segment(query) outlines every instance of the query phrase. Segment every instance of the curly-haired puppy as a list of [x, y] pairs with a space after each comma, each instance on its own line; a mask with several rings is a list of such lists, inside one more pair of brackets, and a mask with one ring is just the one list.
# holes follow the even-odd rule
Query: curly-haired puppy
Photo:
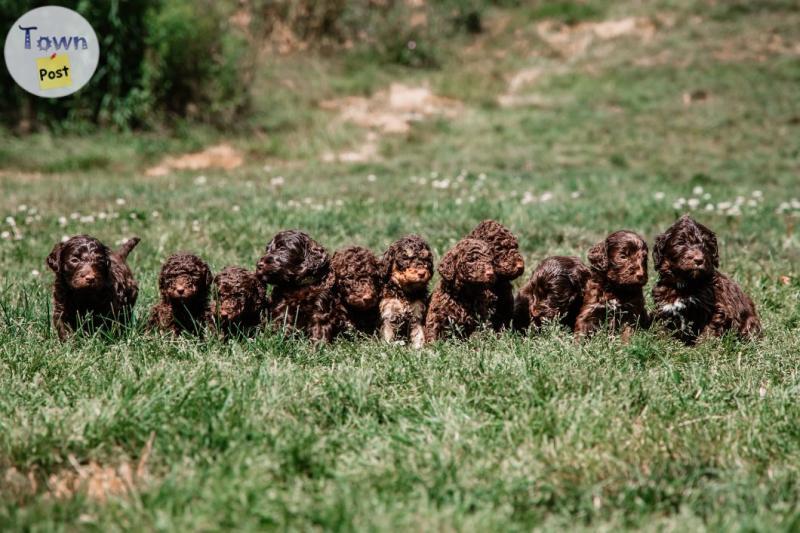
[[438, 268], [441, 279], [431, 298], [426, 318], [425, 331], [425, 341], [429, 342], [452, 336], [463, 338], [469, 337], [481, 324], [490, 321], [497, 300], [492, 290], [496, 280], [492, 249], [485, 241], [464, 238], [442, 258]]
[[656, 238], [654, 249], [654, 261], [659, 278], [652, 292], [656, 306], [654, 319], [662, 323], [686, 344], [695, 343], [700, 337], [709, 335], [720, 336], [730, 329], [742, 338], [751, 338], [760, 335], [761, 325], [753, 302], [736, 283], [717, 270], [719, 263], [718, 245], [715, 233], [685, 214], [665, 232]]
[[381, 337], [388, 342], [408, 339], [414, 348], [420, 348], [425, 341], [424, 325], [428, 302], [428, 284], [433, 275], [433, 254], [427, 242], [419, 235], [408, 235], [394, 242], [387, 250], [381, 260], [383, 289], [380, 302]]
[[213, 277], [209, 266], [197, 256], [187, 253], [177, 253], [168, 258], [161, 268], [159, 279], [160, 302], [153, 307], [148, 324], [149, 328], [155, 328], [179, 334], [184, 331], [195, 334], [202, 334], [203, 328], [212, 318], [209, 302], [209, 294]]
[[80, 327], [86, 331], [115, 322], [128, 323], [138, 295], [138, 286], [130, 269], [126, 263], [127, 256], [140, 240], [137, 236], [125, 242], [118, 251], [113, 252], [97, 239], [87, 235], [80, 235], [71, 238], [65, 242], [56, 244], [47, 258], [47, 265], [55, 274], [53, 293], [53, 323], [61, 340]]
[[254, 273], [243, 268], [235, 266], [227, 266], [214, 277], [214, 289], [215, 299], [211, 306], [217, 326], [224, 335], [245, 334], [253, 332], [260, 324], [266, 303], [265, 288]]
[[275, 324], [304, 333], [316, 342], [330, 342], [341, 326], [333, 288], [336, 277], [330, 268], [330, 258], [325, 249], [305, 232], [297, 230], [285, 230], [276, 234], [268, 244], [265, 253], [258, 262], [256, 273], [262, 283], [274, 286], [267, 305], [270, 320]]
[[574, 331], [576, 319], [582, 305], [584, 287], [590, 276], [590, 269], [577, 257], [553, 256], [542, 261], [533, 272], [530, 279], [522, 288], [516, 297], [513, 322], [514, 328], [523, 331], [529, 328], [540, 329], [544, 322], [556, 320], [569, 329]]
[[354, 330], [369, 335], [374, 334], [377, 328], [379, 314], [378, 310], [381, 288], [379, 261], [372, 251], [358, 246], [351, 246], [336, 251], [331, 261], [331, 267], [335, 277], [334, 289], [337, 297], [337, 303], [343, 314], [343, 327], [347, 330]]
[[496, 303], [490, 314], [492, 327], [497, 331], [510, 327], [512, 319], [514, 304], [512, 281], [522, 275], [524, 271], [524, 260], [519, 251], [519, 244], [517, 238], [503, 225], [493, 220], [486, 220], [477, 225], [465, 238], [485, 241], [492, 249], [494, 269], [496, 279], [492, 291], [496, 298]]
[[645, 307], [643, 288], [648, 278], [647, 264], [648, 252], [647, 244], [641, 236], [631, 231], [622, 230], [613, 233], [590, 249], [588, 255], [591, 272], [590, 277], [584, 289], [582, 306], [576, 319], [575, 332], [578, 336], [590, 334], [607, 320], [612, 331], [622, 331], [623, 341], [628, 339], [634, 327], [638, 326], [645, 327], [649, 326], [649, 319]]

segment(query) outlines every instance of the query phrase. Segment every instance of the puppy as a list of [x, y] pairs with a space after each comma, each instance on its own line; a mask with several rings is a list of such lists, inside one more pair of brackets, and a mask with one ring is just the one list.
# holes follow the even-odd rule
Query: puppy
[[305, 334], [318, 343], [330, 342], [342, 326], [340, 321], [341, 313], [337, 313], [334, 291], [335, 276], [330, 267], [330, 257], [324, 248], [306, 233], [298, 230], [285, 230], [276, 234], [268, 244], [265, 253], [258, 262], [256, 272], [261, 283], [274, 286], [267, 305], [269, 320], [273, 323]]
[[514, 304], [512, 281], [522, 275], [524, 271], [524, 261], [519, 251], [519, 244], [517, 238], [506, 228], [501, 224], [493, 220], [486, 220], [477, 225], [466, 237], [486, 242], [492, 250], [494, 270], [496, 279], [492, 291], [495, 296], [496, 302], [490, 313], [492, 327], [496, 331], [508, 328], [512, 320]]
[[216, 325], [221, 333], [226, 336], [251, 333], [261, 324], [262, 316], [266, 303], [266, 296], [264, 287], [254, 273], [240, 267], [228, 266], [214, 277], [215, 299], [211, 307], [213, 311]]
[[452, 336], [462, 338], [468, 337], [484, 323], [489, 323], [498, 300], [492, 290], [496, 281], [492, 249], [485, 241], [473, 239], [461, 239], [442, 259], [438, 268], [441, 279], [431, 298], [426, 318], [425, 329], [425, 341], [430, 342]]
[[539, 330], [544, 322], [556, 320], [573, 332], [577, 316], [583, 303], [583, 289], [590, 276], [590, 269], [576, 257], [554, 256], [542, 261], [533, 272], [530, 279], [519, 292], [515, 300], [513, 325], [515, 330], [524, 331], [531, 327]]
[[719, 259], [717, 239], [712, 231], [685, 214], [665, 232], [656, 238], [654, 250], [654, 261], [659, 278], [652, 292], [656, 304], [655, 319], [664, 325], [686, 344], [693, 344], [701, 337], [710, 335], [719, 336], [728, 331], [733, 331], [741, 338], [748, 339], [760, 335], [761, 324], [753, 302], [736, 283], [717, 270]]
[[635, 326], [649, 327], [649, 319], [645, 307], [643, 288], [648, 278], [647, 264], [648, 248], [643, 238], [634, 232], [623, 230], [613, 233], [590, 249], [588, 258], [591, 269], [590, 277], [585, 286], [582, 306], [576, 319], [575, 330], [576, 336], [584, 336], [592, 333], [607, 319], [611, 330], [622, 332], [623, 340], [626, 342]]
[[349, 330], [371, 335], [376, 331], [379, 317], [378, 308], [381, 286], [379, 261], [371, 251], [365, 248], [356, 246], [350, 246], [337, 251], [332, 258], [331, 267], [335, 277], [335, 284], [334, 288], [342, 315], [343, 331]]
[[203, 328], [212, 318], [209, 302], [209, 293], [212, 282], [212, 273], [208, 265], [197, 256], [187, 253], [177, 253], [168, 258], [162, 266], [159, 277], [160, 302], [153, 307], [148, 324], [149, 329], [158, 329], [178, 334], [185, 332], [202, 336]]
[[433, 255], [429, 245], [423, 238], [417, 235], [408, 235], [394, 242], [383, 255], [381, 262], [383, 289], [379, 306], [380, 310], [381, 336], [387, 342], [408, 339], [414, 348], [421, 348], [425, 339], [424, 326], [428, 303], [428, 284], [433, 275]]
[[126, 261], [128, 255], [141, 240], [137, 237], [131, 238], [122, 245], [118, 251], [112, 252], [96, 238], [86, 235], [80, 235], [71, 238], [65, 242], [56, 244], [47, 258], [47, 265], [55, 274], [53, 293], [53, 323], [59, 337], [63, 341], [80, 326], [85, 332], [116, 322], [125, 324], [130, 320], [138, 295], [138, 285]]

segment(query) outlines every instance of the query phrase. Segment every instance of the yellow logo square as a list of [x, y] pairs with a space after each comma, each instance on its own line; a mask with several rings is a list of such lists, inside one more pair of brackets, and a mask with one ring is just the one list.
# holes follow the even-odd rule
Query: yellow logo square
[[69, 57], [65, 52], [61, 54], [54, 54], [49, 57], [41, 57], [36, 60], [38, 72], [39, 85], [41, 89], [52, 89], [64, 87], [68, 87], [72, 85], [71, 72], [71, 67]]

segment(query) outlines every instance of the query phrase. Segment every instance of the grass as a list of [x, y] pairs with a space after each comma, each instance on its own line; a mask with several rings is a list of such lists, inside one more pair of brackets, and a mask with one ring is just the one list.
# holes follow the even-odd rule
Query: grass
[[[188, 126], [175, 133], [39, 134], [22, 138], [0, 133], [3, 220], [0, 263], [0, 529], [121, 529], [170, 530], [251, 529], [500, 530], [561, 529], [796, 530], [800, 525], [799, 353], [800, 305], [798, 214], [800, 149], [796, 100], [800, 71], [791, 44], [767, 46], [766, 33], [796, 44], [799, 14], [775, 1], [765, 10], [716, 8], [707, 14], [693, 3], [666, 1], [655, 4], [625, 3], [576, 10], [609, 19], [670, 15], [649, 40], [632, 35], [594, 41], [583, 54], [568, 57], [545, 43], [536, 30], [534, 8], [492, 8], [484, 14], [485, 33], [456, 43], [439, 69], [419, 71], [370, 64], [354, 69], [354, 57], [287, 56], [267, 59], [257, 82], [250, 134], [223, 134]], [[88, 231], [110, 244], [135, 233], [144, 239], [130, 259], [140, 283], [139, 319], [156, 299], [156, 276], [161, 260], [177, 249], [196, 249], [217, 270], [228, 264], [253, 265], [270, 236], [280, 228], [304, 227], [331, 249], [353, 242], [381, 250], [403, 233], [421, 232], [440, 255], [482, 218], [497, 218], [517, 233], [529, 268], [551, 254], [581, 254], [609, 231], [627, 226], [651, 239], [687, 210], [719, 233], [723, 268], [753, 296], [765, 325], [764, 339], [746, 345], [726, 337], [688, 349], [656, 332], [639, 332], [627, 346], [603, 334], [581, 345], [557, 329], [536, 337], [479, 335], [467, 342], [440, 343], [418, 352], [365, 339], [315, 350], [305, 341], [264, 334], [248, 341], [169, 339], [132, 330], [109, 339], [96, 336], [59, 343], [49, 325], [49, 274], [43, 260], [60, 236]], [[320, 155], [360, 146], [367, 132], [317, 105], [325, 99], [374, 93], [394, 81], [422, 85], [464, 104], [456, 118], [429, 117], [401, 135], [378, 135], [380, 160], [350, 164], [325, 162]], [[178, 171], [161, 178], [143, 174], [166, 153], [190, 151], [225, 140], [244, 152], [247, 164], [235, 170]], [[127, 489], [99, 499], [86, 490], [58, 492], [59, 484], [96, 464], [118, 473], [144, 457], [146, 473]], [[536, 96], [535, 105], [502, 108], [496, 100], [516, 73], [533, 67], [543, 73], [516, 96]], [[707, 97], [684, 104], [684, 95], [700, 91]]]

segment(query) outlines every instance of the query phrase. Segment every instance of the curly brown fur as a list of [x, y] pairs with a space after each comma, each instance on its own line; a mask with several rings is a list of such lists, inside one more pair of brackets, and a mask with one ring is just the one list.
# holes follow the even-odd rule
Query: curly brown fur
[[382, 285], [381, 278], [381, 268], [378, 259], [373, 252], [365, 248], [357, 246], [350, 246], [336, 251], [331, 261], [331, 268], [335, 276], [335, 284], [334, 289], [337, 300], [337, 307], [342, 314], [341, 321], [344, 330], [355, 331], [369, 335], [375, 334], [379, 318], [378, 307]]
[[213, 277], [209, 266], [197, 256], [187, 253], [177, 253], [168, 258], [162, 266], [159, 277], [159, 286], [160, 300], [151, 311], [148, 327], [172, 332], [178, 334], [185, 332], [201, 335], [204, 327], [212, 318], [209, 302], [209, 294]]
[[442, 258], [438, 268], [441, 279], [431, 298], [426, 318], [425, 329], [425, 341], [429, 342], [452, 336], [464, 338], [469, 337], [481, 324], [489, 322], [497, 301], [492, 289], [496, 281], [496, 277], [493, 264], [493, 254], [489, 245], [483, 241], [474, 239], [463, 239]]
[[583, 289], [590, 276], [590, 269], [576, 257], [555, 256], [544, 259], [533, 272], [530, 279], [522, 288], [516, 297], [513, 324], [515, 329], [524, 331], [531, 327], [538, 329], [546, 322], [556, 320], [569, 329], [574, 330], [575, 322], [583, 301]]
[[591, 334], [607, 319], [610, 331], [621, 331], [625, 341], [636, 326], [648, 327], [649, 319], [645, 307], [643, 288], [648, 278], [647, 264], [648, 248], [643, 238], [632, 231], [621, 230], [613, 233], [590, 249], [588, 258], [591, 269], [591, 275], [584, 289], [582, 307], [576, 319], [575, 332], [578, 336]]
[[286, 230], [277, 233], [268, 244], [265, 253], [258, 262], [256, 273], [262, 284], [269, 284], [274, 286], [267, 305], [269, 319], [273, 324], [304, 333], [316, 342], [330, 342], [342, 326], [340, 322], [341, 313], [337, 308], [337, 303], [333, 289], [336, 277], [330, 268], [330, 259], [326, 250], [306, 233], [298, 230]]
[[422, 347], [425, 339], [424, 325], [428, 302], [428, 284], [433, 275], [433, 254], [427, 242], [419, 235], [408, 235], [394, 242], [386, 251], [381, 259], [383, 288], [380, 301], [381, 337], [388, 342], [399, 340], [409, 340], [414, 348]]
[[512, 281], [522, 275], [524, 271], [524, 261], [519, 251], [519, 244], [517, 238], [503, 225], [493, 220], [486, 220], [477, 225], [466, 237], [483, 241], [491, 247], [496, 278], [492, 291], [496, 298], [495, 308], [490, 312], [492, 327], [497, 331], [510, 327], [513, 314], [514, 303]]
[[753, 302], [736, 283], [717, 270], [719, 263], [718, 243], [715, 234], [708, 228], [685, 215], [678, 220], [665, 232], [656, 238], [654, 249], [654, 262], [659, 278], [652, 292], [657, 307], [653, 317], [684, 342], [691, 345], [704, 336], [719, 336], [731, 330], [744, 339], [760, 336], [761, 324]]
[[137, 237], [131, 238], [115, 253], [95, 238], [87, 235], [80, 235], [71, 238], [65, 242], [56, 244], [47, 258], [47, 265], [55, 274], [53, 293], [53, 323], [60, 339], [64, 340], [72, 332], [79, 328], [88, 331], [115, 323], [128, 324], [138, 296], [138, 285], [126, 261], [128, 255], [141, 239]]
[[262, 316], [266, 303], [265, 288], [254, 273], [238, 266], [227, 266], [214, 277], [215, 299], [211, 305], [215, 323], [220, 331], [225, 335], [250, 334], [261, 324]]

